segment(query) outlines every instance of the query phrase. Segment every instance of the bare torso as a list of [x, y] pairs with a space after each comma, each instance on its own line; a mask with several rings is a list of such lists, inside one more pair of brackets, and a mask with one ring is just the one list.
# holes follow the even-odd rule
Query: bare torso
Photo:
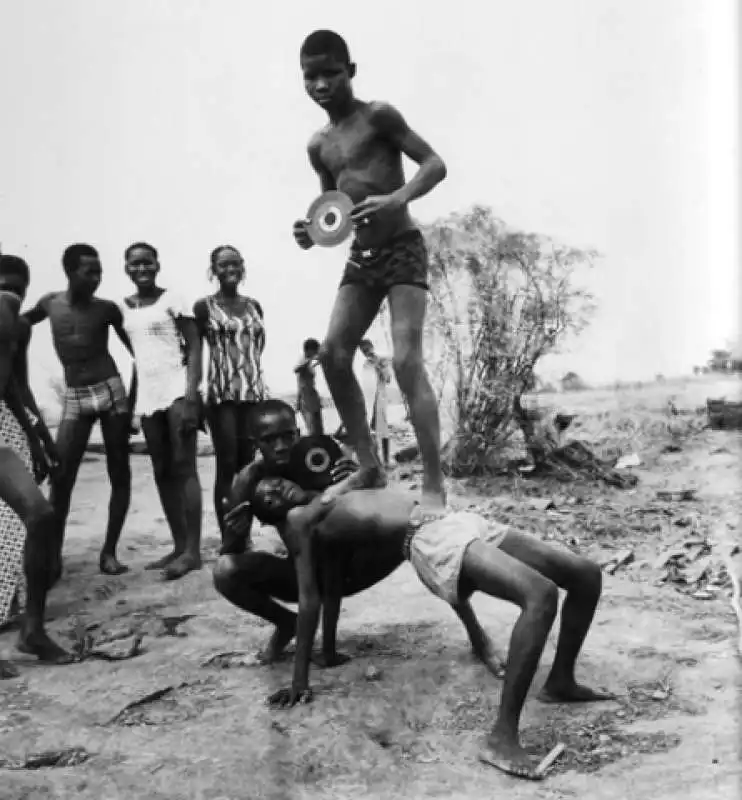
[[[356, 101], [353, 113], [337, 123], [330, 123], [313, 137], [310, 147], [333, 177], [337, 189], [345, 193], [357, 204], [371, 195], [383, 195], [390, 194], [404, 185], [405, 179], [401, 154], [398, 147], [381, 135], [374, 122], [377, 104]], [[361, 249], [369, 249], [380, 246], [401, 233], [416, 228], [406, 206], [396, 214], [377, 217], [371, 224], [356, 228], [356, 238]]]
[[108, 348], [109, 329], [114, 323], [116, 314], [120, 313], [114, 302], [95, 297], [84, 304], [78, 305], [70, 302], [66, 292], [60, 292], [46, 296], [44, 306], [50, 321], [54, 347], [64, 370], [65, 380], [68, 386], [75, 387], [90, 385], [106, 380], [118, 374], [117, 368]]
[[367, 489], [352, 492], [339, 496], [335, 501], [331, 512], [317, 525], [316, 536], [321, 539], [325, 537], [335, 540], [340, 533], [346, 541], [351, 539], [353, 533], [364, 539], [371, 537], [380, 540], [385, 539], [398, 543], [401, 552], [402, 543], [407, 532], [411, 514], [417, 502], [406, 493], [392, 489]]

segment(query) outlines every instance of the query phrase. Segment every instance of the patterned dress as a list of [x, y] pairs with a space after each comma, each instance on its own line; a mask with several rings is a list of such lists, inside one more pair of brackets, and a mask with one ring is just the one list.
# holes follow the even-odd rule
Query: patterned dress
[[134, 352], [138, 381], [136, 412], [143, 416], [150, 416], [159, 411], [165, 411], [178, 399], [184, 397], [187, 389], [187, 371], [183, 351], [183, 344], [176, 320], [182, 317], [193, 317], [193, 309], [176, 293], [166, 290], [150, 305], [133, 308], [124, 303], [121, 307], [126, 331], [130, 338]]
[[[0, 500], [0, 626], [8, 621], [13, 598], [18, 594], [21, 608], [24, 604], [25, 584], [23, 570], [23, 555], [26, 538], [26, 528], [14, 511], [4, 502]], [[0, 446], [7, 447], [15, 451], [31, 474], [33, 470], [31, 453], [28, 440], [17, 419], [4, 402], [0, 400]]]
[[213, 297], [207, 297], [206, 302], [208, 316], [206, 323], [205, 337], [209, 347], [207, 403], [217, 405], [225, 402], [246, 403], [260, 403], [265, 397], [266, 392], [261, 363], [262, 354], [265, 344], [265, 332], [262, 309], [255, 299], [247, 298], [246, 307], [240, 316], [233, 316], [220, 306]]

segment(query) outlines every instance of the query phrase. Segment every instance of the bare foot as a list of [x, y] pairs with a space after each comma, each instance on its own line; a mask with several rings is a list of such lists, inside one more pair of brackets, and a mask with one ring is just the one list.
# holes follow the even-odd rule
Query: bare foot
[[487, 641], [480, 646], [472, 646], [472, 653], [475, 658], [483, 663], [494, 677], [499, 679], [503, 679], [505, 674], [505, 664], [499, 656], [491, 642]]
[[145, 565], [144, 570], [159, 570], [166, 567], [182, 554], [174, 551], [155, 561]]
[[105, 554], [101, 553], [99, 561], [99, 568], [101, 573], [114, 576], [123, 574], [129, 571], [129, 567], [124, 565], [112, 554]]
[[486, 746], [479, 754], [479, 760], [484, 763], [516, 777], [528, 780], [538, 781], [543, 779], [542, 775], [536, 773], [536, 765], [528, 754], [517, 741], [494, 732], [487, 737]]
[[45, 631], [35, 631], [37, 632], [27, 633], [21, 632], [16, 647], [22, 653], [36, 656], [39, 660], [45, 663], [57, 665], [63, 665], [73, 663], [74, 657], [58, 645], [47, 635]]
[[571, 703], [594, 702], [608, 701], [615, 700], [616, 696], [613, 693], [596, 690], [573, 681], [572, 683], [560, 685], [546, 683], [538, 695], [539, 700], [544, 703]]
[[321, 668], [332, 668], [346, 663], [351, 660], [351, 656], [342, 652], [337, 651], [332, 654], [317, 653], [312, 655], [311, 660], [317, 666]]
[[322, 500], [323, 503], [328, 503], [340, 496], [355, 490], [385, 488], [387, 484], [387, 478], [383, 469], [379, 466], [361, 468], [340, 482], [330, 487], [323, 493]]
[[285, 649], [294, 637], [296, 632], [296, 623], [294, 622], [290, 625], [280, 627], [276, 627], [266, 647], [258, 653], [259, 662], [265, 665], [271, 664], [280, 659]]
[[191, 571], [201, 569], [202, 564], [200, 556], [188, 554], [182, 554], [172, 561], [163, 569], [162, 576], [164, 580], [176, 580], [182, 578]]
[[18, 677], [20, 674], [18, 670], [15, 666], [8, 662], [4, 660], [0, 659], [0, 680], [12, 679]]
[[433, 492], [424, 490], [422, 494], [422, 500], [420, 504], [420, 509], [423, 515], [437, 515], [441, 516], [447, 511], [445, 491]]

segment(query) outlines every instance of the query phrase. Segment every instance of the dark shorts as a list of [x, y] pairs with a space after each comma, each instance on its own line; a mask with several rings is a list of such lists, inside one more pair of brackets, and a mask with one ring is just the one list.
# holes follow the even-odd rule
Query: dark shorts
[[403, 232], [381, 247], [363, 251], [355, 240], [352, 245], [350, 255], [339, 286], [352, 285], [362, 285], [372, 291], [377, 291], [386, 295], [390, 288], [396, 285], [413, 285], [428, 290], [428, 253], [422, 233], [418, 229]]

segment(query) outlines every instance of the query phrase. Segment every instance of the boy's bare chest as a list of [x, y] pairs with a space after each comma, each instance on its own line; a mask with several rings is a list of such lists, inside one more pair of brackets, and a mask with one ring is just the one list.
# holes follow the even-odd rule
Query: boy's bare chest
[[336, 175], [346, 169], [365, 166], [384, 150], [384, 144], [374, 129], [366, 119], [360, 119], [350, 124], [332, 129], [324, 133], [321, 144], [320, 155], [323, 164], [327, 166], [332, 173]]
[[91, 345], [101, 341], [101, 337], [105, 337], [107, 331], [108, 321], [104, 307], [95, 305], [87, 308], [79, 308], [71, 305], [65, 301], [56, 299], [51, 301], [49, 312], [49, 317], [54, 337], [60, 342], [64, 341], [77, 344], [89, 343]]

